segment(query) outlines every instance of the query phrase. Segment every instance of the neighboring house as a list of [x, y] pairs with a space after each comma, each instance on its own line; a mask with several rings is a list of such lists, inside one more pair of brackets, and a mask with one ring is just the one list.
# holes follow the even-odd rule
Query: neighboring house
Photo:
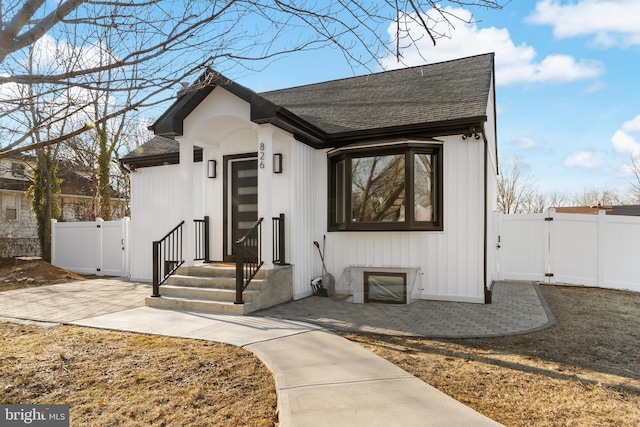
[[640, 205], [597, 205], [595, 206], [583, 206], [561, 207], [554, 208], [557, 213], [593, 214], [597, 215], [600, 210], [605, 211], [607, 215], [637, 216], [640, 216]]
[[[0, 216], [0, 257], [25, 256], [23, 255], [37, 256], [41, 254], [35, 217], [31, 208], [31, 199], [28, 194], [29, 189], [32, 183], [31, 176], [36, 160], [33, 156], [25, 155], [16, 155], [11, 157], [0, 159], [0, 201], [2, 209]], [[94, 185], [90, 177], [71, 165], [65, 164], [59, 167], [58, 177], [62, 179], [61, 192], [61, 204], [64, 221], [83, 221], [92, 218], [94, 210]], [[114, 218], [121, 218], [125, 211], [125, 203], [114, 192], [113, 196]]]
[[0, 213], [0, 258], [6, 258], [19, 255], [28, 256], [40, 256], [40, 247], [35, 220], [32, 212], [30, 199], [26, 195], [31, 182], [29, 177], [30, 171], [31, 157], [23, 155], [17, 155], [10, 158], [0, 159], [0, 199], [2, 211]]
[[257, 93], [209, 70], [151, 126], [156, 136], [121, 160], [131, 171], [131, 273], [134, 280], [152, 280], [152, 244], [184, 219], [183, 249], [188, 265], [194, 258], [193, 220], [210, 217], [211, 260], [234, 261], [234, 243], [257, 218], [264, 218], [261, 247], [265, 270], [273, 269], [271, 218], [286, 215], [286, 261], [293, 266], [293, 298], [298, 299], [311, 295], [310, 281], [321, 274], [322, 266], [314, 241], [326, 246], [325, 263], [342, 288], [369, 286], [380, 294], [395, 287], [397, 277], [406, 287], [407, 299], [430, 299], [481, 303], [490, 301], [493, 255], [491, 214], [496, 207], [497, 167], [494, 54], [485, 55], [262, 93]]

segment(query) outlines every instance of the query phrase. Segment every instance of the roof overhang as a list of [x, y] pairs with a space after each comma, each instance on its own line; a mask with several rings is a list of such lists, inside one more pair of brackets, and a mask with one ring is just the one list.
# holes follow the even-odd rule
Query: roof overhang
[[[482, 116], [450, 120], [440, 122], [422, 123], [373, 129], [342, 132], [329, 134], [294, 114], [285, 108], [275, 104], [251, 90], [219, 74], [214, 78], [208, 78], [204, 73], [194, 85], [198, 90], [188, 91], [175, 102], [150, 128], [156, 135], [171, 136], [178, 136], [183, 135], [184, 129], [183, 124], [186, 117], [217, 87], [221, 87], [250, 104], [250, 120], [257, 124], [270, 124], [291, 133], [295, 139], [316, 149], [333, 148], [365, 140], [410, 136], [430, 136], [447, 135], [463, 133], [470, 128], [481, 126], [487, 121], [487, 116]], [[204, 80], [210, 82], [203, 85]]]
[[[356, 143], [407, 138], [427, 138], [459, 134], [468, 135], [482, 133], [488, 119], [487, 115], [459, 114], [458, 118], [446, 119], [441, 115], [425, 122], [397, 125], [390, 123], [378, 127], [331, 131], [293, 112], [285, 107], [267, 99], [267, 93], [263, 96], [208, 68], [158, 119], [150, 128], [158, 136], [174, 137], [184, 135], [184, 120], [219, 86], [249, 104], [250, 121], [258, 125], [269, 124], [292, 134], [296, 140], [316, 149], [332, 149]], [[125, 163], [142, 168], [146, 165], [170, 164], [176, 163], [175, 154], [150, 155], [148, 159], [127, 159]], [[424, 118], [428, 120], [428, 114]]]

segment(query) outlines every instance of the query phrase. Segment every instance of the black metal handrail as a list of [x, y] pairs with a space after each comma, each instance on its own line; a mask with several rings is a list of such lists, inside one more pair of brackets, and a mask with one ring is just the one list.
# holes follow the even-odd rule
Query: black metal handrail
[[285, 258], [286, 253], [285, 242], [285, 216], [282, 212], [278, 217], [273, 217], [272, 220], [273, 251], [273, 263], [279, 265], [287, 265]]
[[161, 239], [153, 242], [153, 275], [152, 279], [153, 291], [152, 297], [160, 297], [159, 286], [184, 263], [182, 252], [182, 239], [184, 220]]
[[205, 215], [204, 219], [194, 219], [195, 237], [195, 256], [194, 260], [201, 260], [205, 262], [210, 262], [209, 233], [209, 217]]
[[263, 264], [261, 251], [262, 217], [256, 221], [245, 235], [240, 239], [235, 242], [236, 278], [236, 295], [235, 304], [244, 304], [243, 297], [243, 292]]

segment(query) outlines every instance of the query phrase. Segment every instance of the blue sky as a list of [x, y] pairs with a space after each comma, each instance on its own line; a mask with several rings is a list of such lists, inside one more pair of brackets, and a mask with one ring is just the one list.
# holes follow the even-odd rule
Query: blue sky
[[[453, 10], [459, 16], [473, 16], [474, 24], [456, 22], [450, 38], [439, 39], [435, 48], [430, 42], [420, 46], [422, 57], [409, 48], [403, 52], [406, 64], [416, 65], [489, 52], [496, 52], [496, 66], [499, 154], [503, 163], [518, 157], [530, 167], [529, 172], [540, 192], [581, 193], [586, 189], [615, 189], [625, 191], [631, 178], [627, 169], [631, 155], [640, 156], [640, 0], [540, 0], [534, 1], [512, 1], [501, 11], [474, 8]], [[274, 63], [258, 73], [243, 72], [229, 77], [258, 92], [368, 73], [365, 69], [352, 69], [337, 49], [326, 49], [293, 54]], [[399, 67], [394, 61], [382, 59], [384, 68]]]

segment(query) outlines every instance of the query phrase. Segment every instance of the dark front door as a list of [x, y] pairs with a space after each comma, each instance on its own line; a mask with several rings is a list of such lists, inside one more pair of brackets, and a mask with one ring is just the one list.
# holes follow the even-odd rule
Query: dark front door
[[258, 218], [258, 181], [257, 158], [241, 159], [231, 159], [227, 162], [230, 166], [230, 172], [228, 186], [227, 210], [228, 214], [227, 224], [227, 238], [225, 256], [226, 261], [235, 261], [234, 243], [245, 235]]

